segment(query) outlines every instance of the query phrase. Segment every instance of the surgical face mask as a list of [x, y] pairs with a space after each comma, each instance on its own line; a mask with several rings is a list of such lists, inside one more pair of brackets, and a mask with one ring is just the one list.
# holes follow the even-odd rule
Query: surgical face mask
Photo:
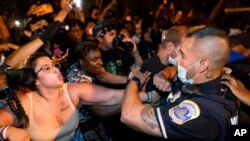
[[196, 65], [200, 60], [199, 60], [186, 69], [179, 64], [178, 65], [177, 70], [178, 74], [177, 72], [178, 77], [182, 83], [183, 82], [185, 84], [193, 84], [193, 79], [197, 76], [199, 75], [197, 73], [193, 78], [189, 79], [185, 78], [187, 77], [187, 73], [189, 69]]
[[[168, 58], [169, 64], [172, 64], [172, 65], [177, 65], [177, 57], [178, 57], [178, 54], [175, 48], [174, 48], [173, 52], [175, 53], [174, 55], [177, 56], [175, 58], [171, 57], [171, 55], [169, 55], [169, 58]], [[172, 54], [173, 54], [173, 53]]]
[[177, 65], [177, 56], [176, 58], [172, 58], [170, 55], [168, 59], [169, 63], [169, 64], [176, 65]]

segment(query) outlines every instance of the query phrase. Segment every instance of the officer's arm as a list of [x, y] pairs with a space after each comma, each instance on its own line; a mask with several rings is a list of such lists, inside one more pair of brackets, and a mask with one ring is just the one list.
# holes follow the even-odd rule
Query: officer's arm
[[150, 105], [143, 104], [140, 99], [138, 93], [138, 87], [135, 81], [134, 82], [133, 80], [128, 83], [127, 87], [123, 96], [122, 103], [122, 108], [121, 121], [125, 124], [134, 129], [151, 135], [160, 137], [162, 136], [159, 128], [157, 120], [155, 115], [154, 108]]

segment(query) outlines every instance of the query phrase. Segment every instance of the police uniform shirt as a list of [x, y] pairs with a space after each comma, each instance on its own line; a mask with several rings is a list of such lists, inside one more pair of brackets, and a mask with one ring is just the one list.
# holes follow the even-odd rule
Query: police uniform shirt
[[[236, 113], [236, 99], [231, 94], [231, 97], [228, 97], [229, 94], [222, 96], [222, 93], [220, 89], [220, 82], [221, 78], [217, 78], [217, 79], [204, 83], [196, 85], [192, 85], [199, 89], [199, 94], [193, 93], [194, 94], [181, 92], [179, 87], [178, 91], [174, 92], [174, 88], [173, 91], [167, 98], [163, 100], [159, 106], [155, 108], [155, 111], [159, 126], [161, 130], [162, 134], [165, 139], [184, 140], [208, 140], [210, 141], [215, 140], [219, 140], [223, 141], [226, 140], [226, 133], [228, 132], [230, 124], [230, 117], [233, 122], [233, 117]], [[207, 96], [200, 96], [205, 95]]]

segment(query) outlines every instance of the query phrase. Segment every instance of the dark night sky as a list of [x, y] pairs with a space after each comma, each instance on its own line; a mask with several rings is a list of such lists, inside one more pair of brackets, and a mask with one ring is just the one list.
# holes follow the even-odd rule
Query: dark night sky
[[[125, 7], [125, 5], [127, 5], [131, 8], [134, 13], [141, 14], [147, 12], [151, 10], [155, 11], [157, 7], [162, 1], [163, 0], [117, 0], [119, 4], [118, 5], [118, 12], [120, 12], [124, 11]], [[0, 2], [1, 12], [5, 11], [9, 12], [13, 11], [17, 14], [23, 15], [31, 4], [33, 2], [37, 2], [38, 0], [5, 0], [0, 0]], [[214, 6], [218, 0], [168, 0], [171, 1], [175, 1], [178, 3], [179, 7], [185, 8], [187, 6], [192, 6], [197, 10], [200, 12], [205, 12], [203, 13], [209, 14], [211, 10]], [[250, 6], [250, 1], [248, 0], [225, 0], [227, 4], [227, 5], [242, 6]], [[110, 0], [103, 0], [103, 5], [106, 5]], [[42, 4], [44, 2], [51, 1], [53, 0], [39, 0]], [[54, 0], [54, 1], [58, 1], [59, 0]], [[84, 0], [87, 1], [91, 1], [89, 0]], [[90, 0], [93, 1], [95, 0]]]
[[[118, 14], [120, 18], [125, 10], [126, 5], [128, 5], [129, 9], [131, 10], [133, 14], [144, 14], [150, 11], [150, 10], [154, 12], [155, 12], [159, 4], [162, 3], [162, 0], [117, 0], [118, 3], [117, 8], [117, 14]], [[24, 17], [26, 12], [33, 2], [37, 2], [39, 0], [0, 0], [0, 6], [1, 10], [0, 12], [5, 15], [7, 15], [5, 19], [13, 19], [13, 17], [18, 18], [20, 19]], [[204, 14], [208, 17], [211, 11], [215, 5], [219, 0], [168, 0], [170, 1], [174, 1], [177, 3], [177, 7], [184, 9], [186, 9], [190, 7], [193, 7], [194, 11], [196, 11]], [[245, 7], [250, 7], [250, 0], [225, 0], [225, 4], [224, 7], [240, 7], [244, 6]], [[103, 0], [103, 7], [108, 4], [111, 0]], [[50, 1], [61, 1], [59, 0], [40, 0], [41, 4], [42, 3]], [[88, 1], [93, 3], [94, 2], [98, 0], [83, 0], [87, 2], [89, 2]], [[240, 15], [244, 15], [246, 13], [240, 13]]]
[[[119, 4], [118, 6], [121, 11], [123, 11], [125, 7], [125, 5], [129, 5], [130, 8], [136, 13], [140, 13], [140, 14], [148, 11], [151, 10], [155, 11], [157, 7], [162, 1], [163, 0], [117, 0]], [[11, 11], [15, 11], [16, 14], [24, 14], [24, 12], [26, 12], [31, 3], [39, 0], [0, 0], [0, 2], [1, 12], [6, 11], [10, 12]], [[198, 10], [203, 12], [210, 11], [211, 9], [215, 4], [218, 0], [169, 0], [178, 2], [181, 7], [186, 7], [187, 5], [191, 5], [191, 2], [193, 2], [194, 7]], [[103, 4], [105, 5], [106, 4], [112, 0], [103, 0]], [[40, 0], [41, 3], [48, 1], [52, 1], [53, 0]], [[249, 4], [249, 0], [238, 0], [241, 1], [248, 1]], [[53, 1], [58, 1], [59, 0], [55, 0]], [[231, 0], [226, 0], [229, 1], [233, 1]], [[88, 0], [84, 0], [86, 1]], [[232, 0], [234, 1], [236, 0]]]

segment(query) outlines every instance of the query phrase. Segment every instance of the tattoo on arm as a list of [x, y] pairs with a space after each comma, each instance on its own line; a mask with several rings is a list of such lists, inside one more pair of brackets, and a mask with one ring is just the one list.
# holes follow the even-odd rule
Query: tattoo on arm
[[159, 127], [155, 114], [153, 107], [149, 105], [148, 105], [142, 110], [141, 115], [141, 116], [144, 122], [152, 128]]

